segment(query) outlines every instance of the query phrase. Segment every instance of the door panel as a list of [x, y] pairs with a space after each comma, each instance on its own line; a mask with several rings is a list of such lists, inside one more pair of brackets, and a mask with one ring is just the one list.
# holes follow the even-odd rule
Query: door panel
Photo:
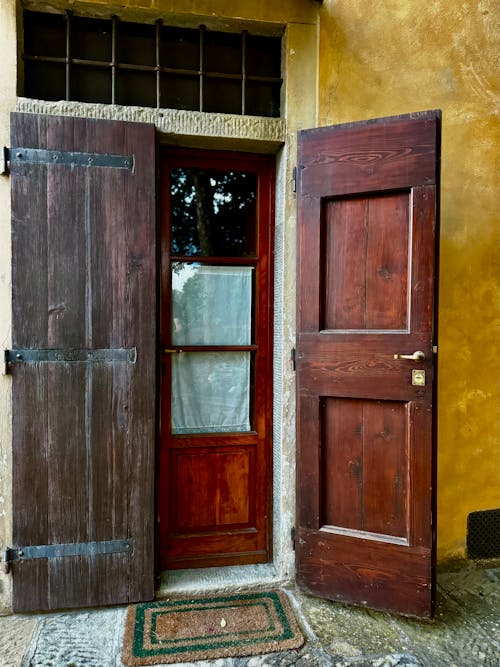
[[271, 423], [272, 231], [273, 166], [271, 157], [218, 152], [166, 149], [162, 157], [162, 350], [162, 406], [159, 493], [160, 543], [161, 567], [169, 569], [267, 562], [270, 556]]
[[408, 247], [409, 231], [409, 192], [387, 195], [348, 199], [344, 198], [326, 201], [323, 217], [324, 221], [326, 282], [324, 291], [325, 301], [325, 329], [384, 329], [403, 330], [407, 328], [408, 302], [407, 284], [408, 280], [408, 252], [400, 252]]
[[322, 524], [340, 529], [363, 531], [407, 539], [408, 532], [407, 517], [408, 469], [407, 434], [407, 405], [403, 402], [328, 398], [323, 401], [322, 442], [322, 477], [323, 491]]
[[[297, 580], [306, 591], [322, 596], [415, 615], [431, 616], [434, 603], [434, 553], [433, 522], [435, 452], [433, 441], [434, 362], [434, 286], [437, 234], [439, 139], [440, 113], [432, 112], [406, 116], [300, 132], [299, 139], [298, 223], [299, 247], [297, 362], [298, 430], [298, 481]], [[399, 357], [421, 352], [415, 359]]]
[[[156, 184], [155, 131], [152, 125], [24, 114], [12, 114], [12, 146], [76, 153], [133, 156], [134, 169], [75, 165], [52, 160], [34, 164], [14, 161], [11, 165], [13, 288], [13, 347], [18, 349], [59, 350], [57, 359], [13, 364], [13, 542], [17, 548], [83, 545], [84, 552], [60, 557], [24, 558], [13, 563], [13, 605], [15, 612], [125, 603], [154, 597], [154, 493], [156, 305], [156, 214], [154, 205]], [[94, 350], [109, 351], [136, 348], [136, 362], [76, 359], [76, 354]], [[115, 541], [128, 541], [129, 548], [111, 552], [98, 551]]]

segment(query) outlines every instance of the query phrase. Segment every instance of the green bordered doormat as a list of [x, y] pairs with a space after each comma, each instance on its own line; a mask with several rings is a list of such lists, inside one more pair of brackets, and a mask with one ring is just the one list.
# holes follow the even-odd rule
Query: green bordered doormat
[[261, 654], [297, 648], [303, 644], [303, 639], [285, 593], [279, 591], [272, 591], [198, 598], [180, 598], [157, 602], [140, 604], [129, 607], [126, 621], [122, 660], [127, 665], [139, 666], [192, 661]]

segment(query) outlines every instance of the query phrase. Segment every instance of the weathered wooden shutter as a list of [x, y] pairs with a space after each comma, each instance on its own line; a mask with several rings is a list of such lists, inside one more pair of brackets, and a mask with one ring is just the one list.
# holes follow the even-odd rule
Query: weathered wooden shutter
[[297, 356], [298, 485], [297, 580], [306, 591], [329, 598], [420, 616], [432, 616], [434, 604], [434, 529], [433, 520], [435, 453], [434, 443], [435, 287], [438, 229], [440, 112], [432, 112], [310, 130], [299, 133], [298, 195], [299, 261]]
[[154, 481], [156, 308], [155, 191], [155, 133], [152, 125], [13, 113], [11, 120], [11, 165], [13, 293], [13, 349], [9, 355], [13, 384], [13, 536], [12, 562], [14, 610], [21, 611], [110, 604], [151, 599], [154, 591]]

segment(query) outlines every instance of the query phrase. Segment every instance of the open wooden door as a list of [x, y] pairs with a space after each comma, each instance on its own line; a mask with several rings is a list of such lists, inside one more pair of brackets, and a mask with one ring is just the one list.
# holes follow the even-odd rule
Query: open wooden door
[[12, 114], [10, 169], [12, 199], [13, 317], [13, 349], [7, 352], [13, 383], [13, 544], [7, 554], [13, 576], [13, 605], [15, 612], [110, 604], [151, 599], [154, 593], [154, 448], [155, 442], [156, 288], [155, 131], [152, 125], [23, 114]]
[[434, 397], [435, 293], [439, 168], [440, 112], [430, 112], [305, 131], [299, 134], [298, 183], [299, 274], [297, 351], [298, 421], [298, 473], [297, 580], [305, 591], [324, 597], [417, 616], [432, 616], [434, 604]]

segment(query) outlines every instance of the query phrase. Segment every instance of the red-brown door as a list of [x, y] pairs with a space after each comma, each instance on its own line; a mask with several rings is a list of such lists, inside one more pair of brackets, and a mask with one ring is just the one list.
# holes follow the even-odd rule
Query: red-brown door
[[298, 419], [298, 481], [297, 580], [303, 590], [325, 597], [418, 616], [432, 616], [434, 603], [434, 414], [435, 276], [437, 233], [440, 113], [436, 111], [312, 130], [299, 133], [298, 181], [299, 283], [297, 351]]
[[272, 240], [273, 164], [271, 157], [220, 152], [167, 149], [161, 155], [162, 222], [161, 289], [161, 416], [159, 493], [160, 567], [169, 569], [268, 562], [270, 555], [270, 494], [272, 327]]

